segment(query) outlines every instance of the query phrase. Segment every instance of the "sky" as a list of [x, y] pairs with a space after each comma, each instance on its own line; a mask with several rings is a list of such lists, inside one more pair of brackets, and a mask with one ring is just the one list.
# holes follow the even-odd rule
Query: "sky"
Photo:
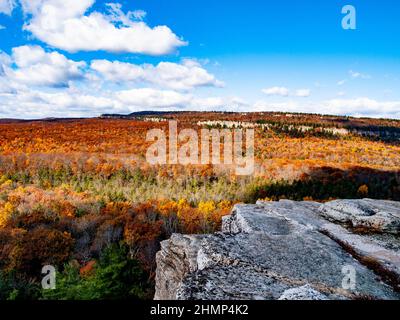
[[[303, 112], [400, 119], [400, 2], [396, 0], [279, 0], [217, 0], [105, 0], [0, 0], [0, 118], [87, 117], [98, 116], [104, 113], [127, 113], [146, 110], [263, 111]], [[342, 23], [348, 12], [342, 13], [342, 8], [350, 4], [355, 10], [355, 29], [344, 29]]]

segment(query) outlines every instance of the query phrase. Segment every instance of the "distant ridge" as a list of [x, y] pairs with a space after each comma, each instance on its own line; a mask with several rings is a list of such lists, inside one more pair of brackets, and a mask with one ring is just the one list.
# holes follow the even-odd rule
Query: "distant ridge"
[[31, 119], [24, 119], [4, 118], [0, 119], [0, 124], [15, 123], [35, 122], [58, 122], [62, 121], [64, 122], [80, 120], [86, 119], [88, 118], [63, 118], [47, 117], [49, 118]]
[[240, 114], [241, 112], [219, 111], [205, 111], [207, 112], [199, 111], [139, 111], [137, 112], [133, 112], [129, 114], [123, 115], [125, 114], [103, 114], [98, 118], [111, 119], [132, 119], [142, 117], [163, 116], [171, 115], [194, 114], [208, 113], [221, 114]]
[[126, 115], [120, 114], [103, 114], [99, 117], [101, 118], [114, 119], [130, 119], [139, 117], [154, 116], [159, 116], [177, 114], [188, 113], [185, 111], [141, 111], [137, 112], [134, 112]]

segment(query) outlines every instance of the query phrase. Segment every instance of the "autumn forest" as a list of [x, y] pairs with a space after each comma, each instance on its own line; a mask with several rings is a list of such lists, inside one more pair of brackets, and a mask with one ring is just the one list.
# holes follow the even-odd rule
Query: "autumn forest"
[[[152, 299], [154, 293], [155, 257], [161, 241], [170, 237], [174, 233], [209, 233], [218, 230], [223, 216], [229, 214], [234, 204], [242, 202], [253, 203], [259, 199], [270, 201], [282, 199], [326, 201], [337, 198], [368, 198], [400, 200], [400, 121], [286, 113], [206, 113], [184, 112], [180, 113], [142, 113], [125, 116], [109, 115], [91, 119], [47, 119], [38, 121], [0, 120], [0, 299]], [[252, 176], [237, 176], [230, 165], [150, 165], [146, 160], [146, 152], [151, 143], [145, 139], [148, 130], [156, 128], [165, 130], [169, 120], [176, 120], [180, 129], [218, 128], [222, 129], [251, 128], [255, 130], [255, 170]], [[54, 265], [57, 271], [57, 289], [43, 290], [41, 284], [43, 265]]]

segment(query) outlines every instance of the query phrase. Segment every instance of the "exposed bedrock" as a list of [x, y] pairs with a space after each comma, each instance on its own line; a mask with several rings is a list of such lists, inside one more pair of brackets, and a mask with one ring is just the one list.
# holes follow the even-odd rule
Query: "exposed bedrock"
[[236, 205], [230, 216], [224, 217], [221, 232], [210, 235], [173, 235], [170, 239], [163, 242], [157, 257], [156, 290], [155, 300], [194, 300], [265, 299], [296, 300], [356, 299], [400, 299], [400, 231], [400, 206], [397, 202], [363, 199], [365, 200], [339, 200], [321, 204], [313, 202], [297, 202], [285, 200], [278, 202], [259, 202], [255, 205]]

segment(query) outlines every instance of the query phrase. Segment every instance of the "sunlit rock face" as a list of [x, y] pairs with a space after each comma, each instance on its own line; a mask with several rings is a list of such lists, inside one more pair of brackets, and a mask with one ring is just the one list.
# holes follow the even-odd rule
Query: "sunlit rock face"
[[400, 228], [400, 205], [394, 201], [362, 200], [338, 200], [322, 204], [314, 202], [297, 202], [285, 200], [278, 202], [259, 202], [255, 205], [236, 205], [231, 214], [223, 219], [221, 232], [210, 235], [174, 235], [168, 240], [163, 242], [157, 257], [156, 292], [155, 299], [160, 300], [223, 300], [236, 299], [295, 300], [358, 299], [400, 299]]

